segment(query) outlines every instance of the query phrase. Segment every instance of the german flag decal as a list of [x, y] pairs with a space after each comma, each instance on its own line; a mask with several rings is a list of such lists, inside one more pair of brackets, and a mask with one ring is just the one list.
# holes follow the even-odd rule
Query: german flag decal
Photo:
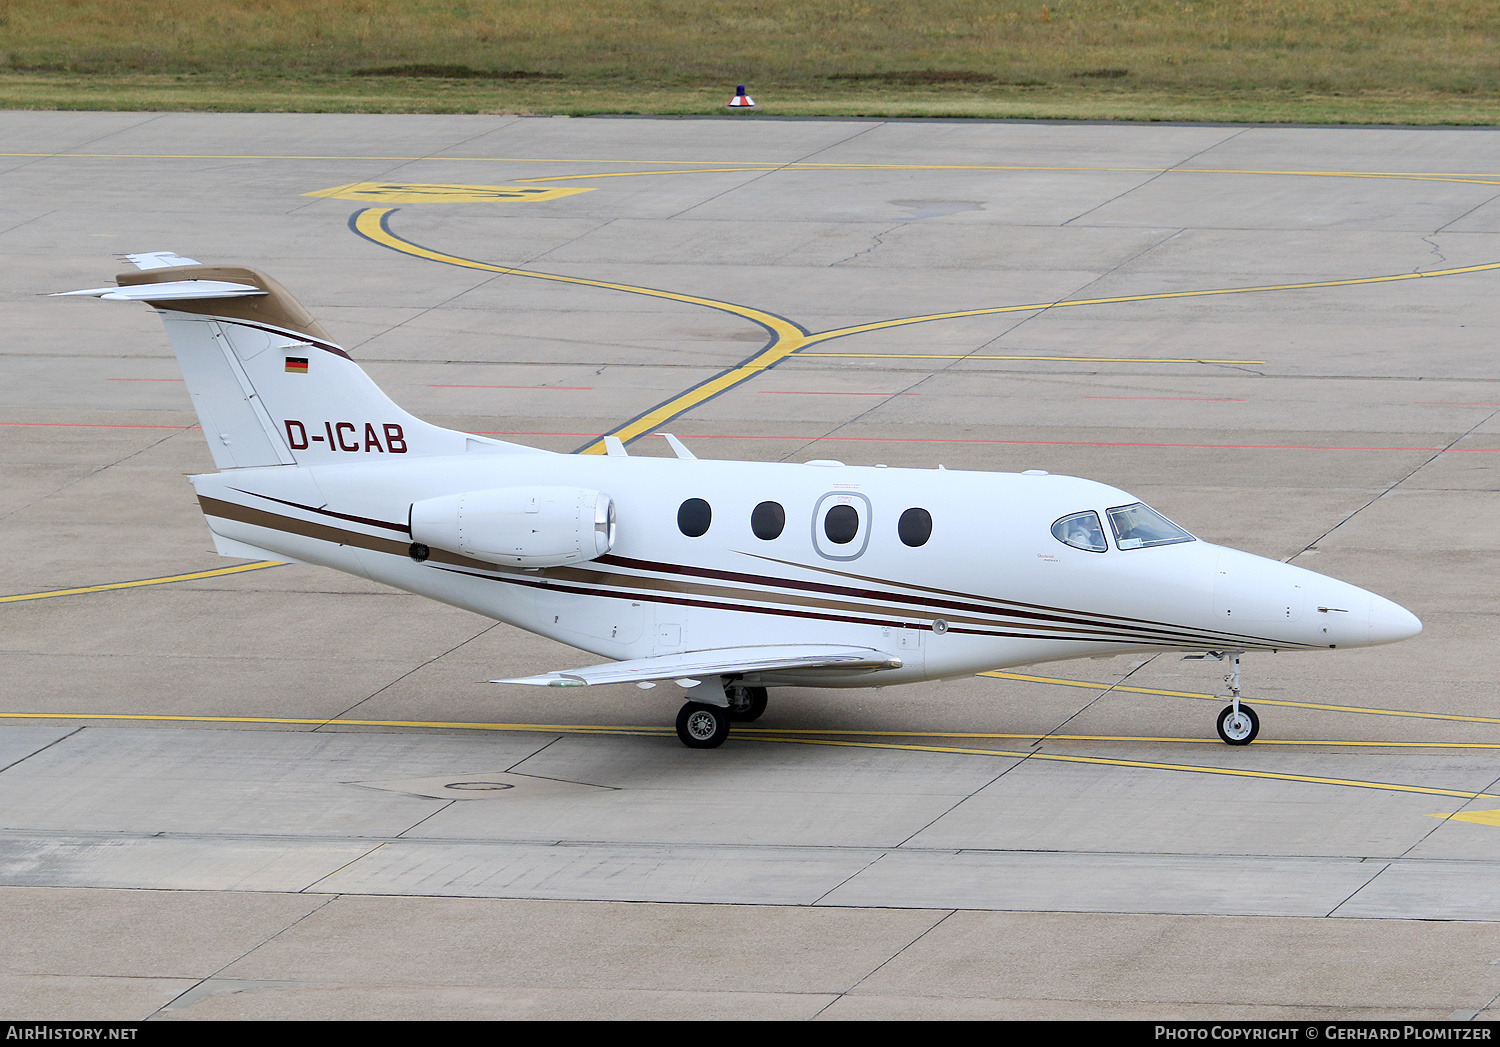
[[285, 361], [285, 370], [287, 373], [308, 374], [308, 358], [303, 358], [287, 357]]

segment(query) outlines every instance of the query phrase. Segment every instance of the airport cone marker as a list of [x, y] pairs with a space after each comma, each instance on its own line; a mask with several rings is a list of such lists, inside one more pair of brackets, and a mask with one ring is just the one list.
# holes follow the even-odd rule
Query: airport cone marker
[[756, 104], [753, 99], [746, 94], [746, 89], [745, 85], [738, 85], [736, 89], [736, 95], [727, 105], [731, 108], [753, 108]]

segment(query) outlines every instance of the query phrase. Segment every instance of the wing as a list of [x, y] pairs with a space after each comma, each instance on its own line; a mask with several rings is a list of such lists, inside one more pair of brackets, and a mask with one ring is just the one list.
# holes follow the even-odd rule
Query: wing
[[523, 678], [496, 680], [490, 682], [553, 686], [575, 686], [694, 678], [760, 671], [827, 668], [834, 669], [894, 669], [903, 666], [900, 658], [875, 649], [840, 645], [779, 645], [729, 648], [622, 661]]

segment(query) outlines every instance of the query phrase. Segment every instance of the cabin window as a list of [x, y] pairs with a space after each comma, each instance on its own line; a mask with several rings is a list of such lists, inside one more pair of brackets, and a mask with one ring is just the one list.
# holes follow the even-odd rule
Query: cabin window
[[778, 538], [783, 532], [786, 518], [783, 506], [774, 501], [765, 501], [758, 504], [752, 512], [750, 521], [753, 534], [759, 539], [769, 541]]
[[814, 509], [811, 528], [814, 548], [819, 555], [829, 560], [848, 561], [860, 557], [868, 546], [871, 529], [871, 503], [865, 495], [850, 491], [835, 491], [821, 496]]
[[682, 503], [678, 511], [677, 518], [678, 527], [685, 536], [694, 538], [699, 537], [706, 533], [711, 525], [712, 513], [709, 503], [699, 498], [690, 498]]
[[903, 512], [898, 521], [898, 535], [903, 544], [913, 548], [922, 546], [929, 540], [932, 530], [932, 519], [930, 513], [925, 509], [914, 507]]
[[1093, 511], [1085, 511], [1064, 516], [1053, 523], [1051, 530], [1053, 536], [1066, 545], [1080, 550], [1101, 553], [1107, 551], [1107, 545], [1103, 529], [1098, 515]]
[[860, 519], [858, 511], [851, 505], [840, 504], [830, 508], [824, 517], [824, 532], [830, 541], [839, 545], [846, 545], [854, 540], [859, 530]]
[[1117, 548], [1124, 550], [1150, 547], [1194, 541], [1194, 537], [1183, 529], [1143, 503], [1139, 503], [1107, 509]]

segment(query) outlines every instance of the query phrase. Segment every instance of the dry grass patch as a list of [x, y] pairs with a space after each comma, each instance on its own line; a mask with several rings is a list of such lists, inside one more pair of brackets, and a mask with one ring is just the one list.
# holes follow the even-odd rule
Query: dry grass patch
[[[1064, 0], [1055, 4], [1002, 0], [761, 0], [752, 6], [705, 0], [477, 0], [430, 3], [390, 0], [264, 0], [254, 5], [206, 5], [197, 0], [5, 0], [0, 9], [0, 74], [5, 75], [3, 104], [80, 105], [90, 92], [78, 77], [106, 77], [125, 107], [148, 95], [192, 107], [277, 108], [268, 98], [300, 94], [312, 108], [382, 106], [429, 111], [482, 111], [487, 97], [555, 112], [606, 104], [657, 112], [680, 111], [690, 93], [745, 83], [767, 98], [879, 112], [945, 109], [999, 116], [1029, 105], [1059, 115], [1093, 105], [1093, 112], [1156, 114], [1173, 97], [1205, 120], [1248, 109], [1319, 110], [1354, 120], [1361, 105], [1387, 113], [1396, 101], [1404, 122], [1425, 122], [1423, 110], [1467, 122], [1491, 120], [1500, 92], [1500, 6], [1488, 0], [1245, 0], [1183, 3], [1160, 0]], [[186, 75], [196, 87], [170, 90], [147, 78]], [[631, 102], [644, 95], [658, 98], [658, 109]]]

